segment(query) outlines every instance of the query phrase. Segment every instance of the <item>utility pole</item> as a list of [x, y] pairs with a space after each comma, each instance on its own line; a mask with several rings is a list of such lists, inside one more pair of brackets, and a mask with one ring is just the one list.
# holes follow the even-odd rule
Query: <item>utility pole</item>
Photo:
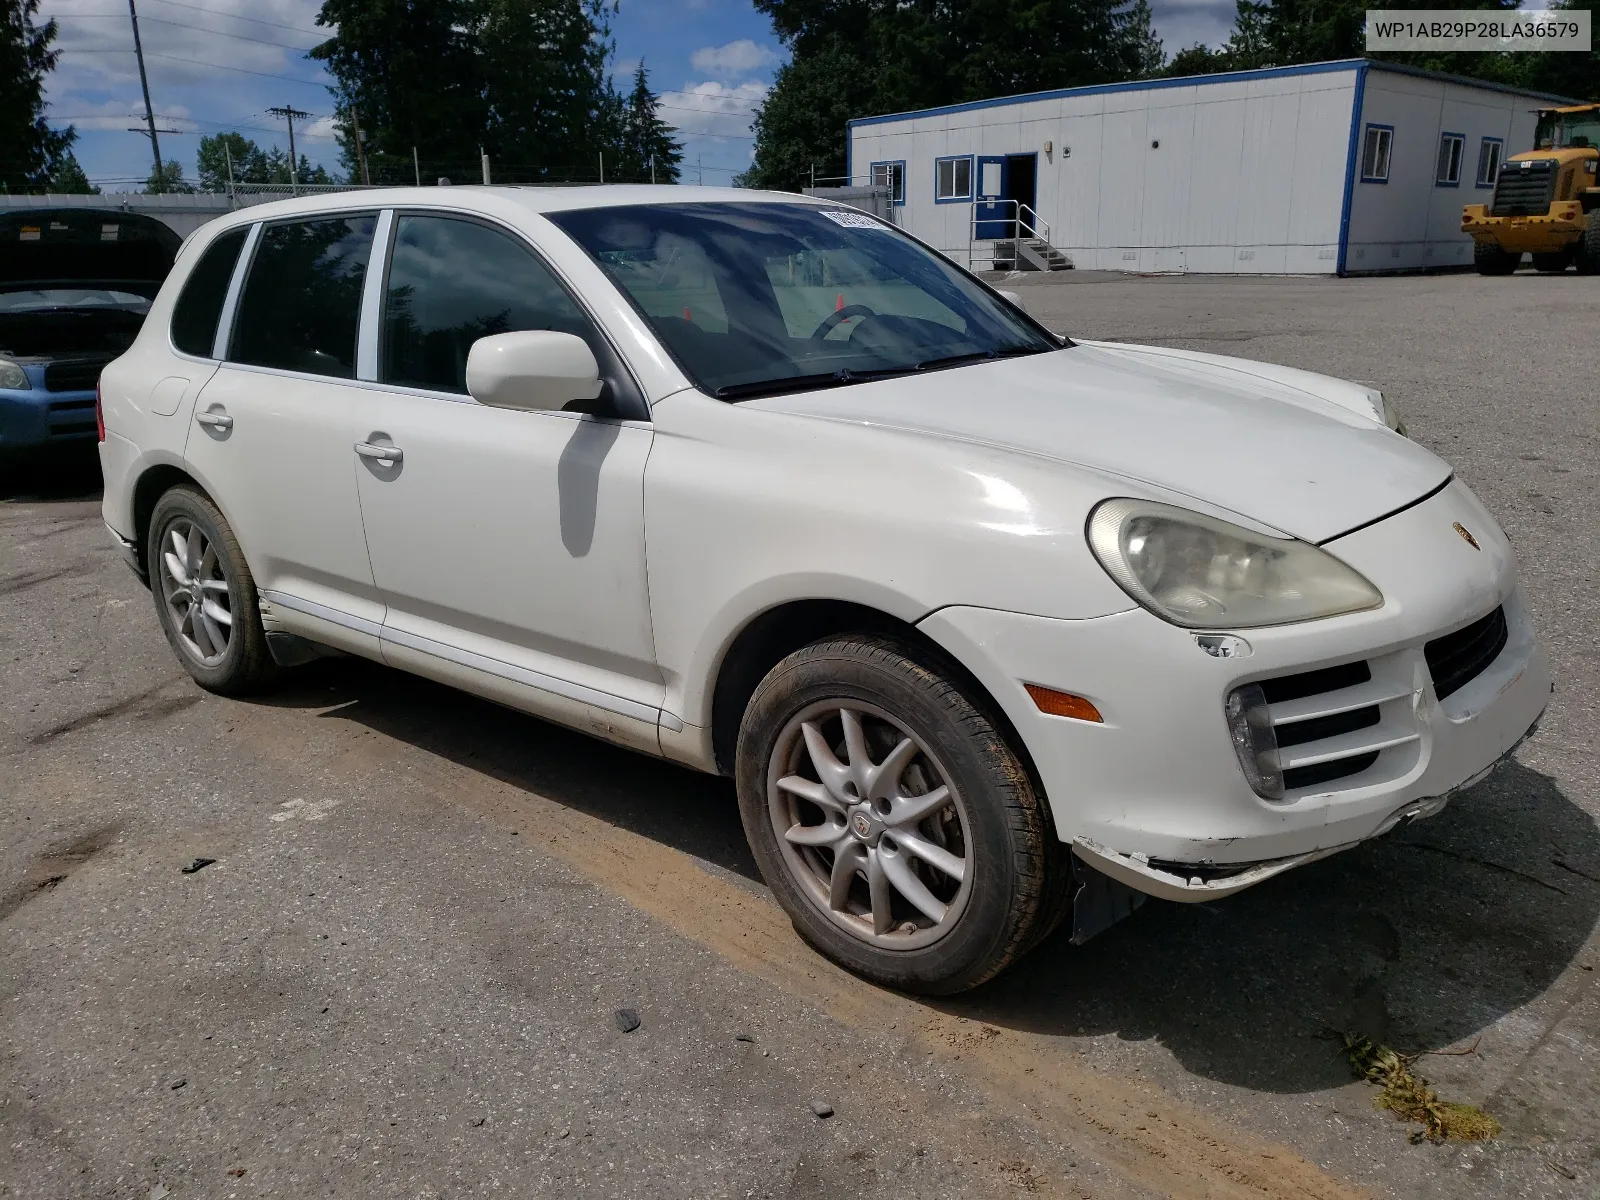
[[702, 155], [697, 154], [697, 186], [703, 186], [703, 174]]
[[414, 144], [413, 149], [413, 155], [415, 182], [417, 187], [421, 187], [420, 178], [420, 165], [418, 155], [417, 148]]
[[490, 158], [480, 145], [480, 159], [482, 179], [483, 185], [488, 186], [491, 184]]
[[653, 186], [656, 182], [655, 163], [655, 157], [653, 153], [650, 157], [650, 181]]
[[128, 0], [134, 43], [146, 113], [147, 133], [151, 142], [154, 164], [153, 178], [160, 180], [162, 169], [162, 161], [159, 149], [158, 133], [153, 115], [136, 9], [134, 0]]
[[270, 107], [265, 110], [268, 114], [285, 118], [287, 123], [289, 148], [289, 163], [291, 190], [293, 195], [298, 195], [297, 164], [293, 127], [295, 118], [306, 119], [312, 115], [308, 112], [298, 110], [289, 105]]
[[228, 184], [228, 191], [231, 207], [235, 202], [236, 198], [235, 191], [235, 184], [231, 154], [227, 141], [224, 138], [223, 143], [227, 168]]
[[605, 181], [604, 170], [604, 164], [603, 151], [598, 152], [599, 166], [599, 182], [603, 185]]

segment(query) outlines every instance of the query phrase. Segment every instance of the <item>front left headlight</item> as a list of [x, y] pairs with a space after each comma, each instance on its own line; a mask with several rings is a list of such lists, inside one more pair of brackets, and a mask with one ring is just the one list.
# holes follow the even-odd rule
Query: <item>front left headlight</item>
[[1363, 576], [1327, 552], [1307, 542], [1264, 535], [1203, 514], [1152, 501], [1122, 498], [1105, 500], [1091, 513], [1087, 536], [1095, 556], [1114, 581], [1140, 605], [1173, 624], [1192, 629], [1238, 629], [1306, 621], [1375, 608], [1384, 603], [1380, 591]]
[[11, 359], [0, 356], [0, 388], [15, 390], [31, 390], [31, 382], [21, 366]]

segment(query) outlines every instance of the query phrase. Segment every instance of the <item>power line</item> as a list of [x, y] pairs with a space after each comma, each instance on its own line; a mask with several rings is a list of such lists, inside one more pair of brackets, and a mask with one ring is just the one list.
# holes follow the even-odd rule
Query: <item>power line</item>
[[[145, 57], [156, 58], [214, 69], [254, 75], [324, 89], [329, 86], [326, 82], [309, 80], [235, 67], [222, 64], [156, 52], [147, 52]], [[106, 54], [129, 53], [125, 50], [116, 48], [103, 48], [67, 51], [72, 54]]]
[[[291, 45], [186, 23], [145, 16], [141, 19], [144, 24], [156, 23], [187, 30], [231, 38], [238, 40], [303, 52], [308, 52], [316, 47]], [[76, 19], [120, 19], [120, 14], [71, 14]]]
[[[324, 27], [320, 29], [312, 29], [219, 11], [202, 5], [184, 3], [179, 0], [151, 0], [154, 2], [204, 13], [214, 16], [245, 21], [321, 36], [332, 36], [334, 32], [333, 27]], [[66, 11], [62, 15], [74, 16], [81, 15]]]

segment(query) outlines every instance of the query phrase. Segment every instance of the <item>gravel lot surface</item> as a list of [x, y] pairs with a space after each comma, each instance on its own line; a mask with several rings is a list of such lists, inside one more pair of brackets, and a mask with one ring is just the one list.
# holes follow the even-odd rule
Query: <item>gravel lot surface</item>
[[[369, 663], [336, 659], [299, 671], [271, 696], [239, 703], [199, 692], [170, 656], [143, 590], [106, 539], [91, 478], [56, 470], [0, 480], [0, 1196], [11, 1197], [722, 1196], [1600, 1197], [1600, 715], [1600, 630], [1594, 594], [1600, 547], [1600, 279], [1449, 276], [1367, 280], [1135, 278], [1074, 273], [1006, 280], [1050, 326], [1087, 337], [1167, 344], [1290, 364], [1376, 383], [1399, 404], [1415, 439], [1447, 456], [1517, 542], [1528, 598], [1553, 661], [1558, 691], [1540, 733], [1502, 770], [1433, 820], [1208, 907], [1155, 903], [1087, 947], [1053, 941], [976, 995], [935, 1005], [879, 991], [833, 969], [799, 942], [754, 875], [728, 784], [654, 762]], [[1369, 1029], [1407, 1053], [1444, 1098], [1482, 1105], [1506, 1127], [1492, 1143], [1416, 1145], [1352, 1075], [1330, 1030]]]

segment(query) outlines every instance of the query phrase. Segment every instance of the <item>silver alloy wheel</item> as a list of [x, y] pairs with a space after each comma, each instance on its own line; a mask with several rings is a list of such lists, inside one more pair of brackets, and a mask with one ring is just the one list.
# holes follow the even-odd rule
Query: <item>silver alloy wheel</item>
[[965, 802], [929, 748], [896, 718], [860, 701], [832, 700], [810, 705], [790, 720], [776, 741], [767, 776], [768, 810], [783, 859], [804, 893], [835, 924], [875, 948], [918, 950], [944, 937], [961, 917], [972, 889], [971, 837]]
[[202, 667], [215, 667], [221, 663], [229, 647], [233, 623], [230, 588], [223, 564], [205, 531], [191, 518], [179, 517], [169, 523], [163, 533], [159, 579], [170, 622], [183, 649]]

